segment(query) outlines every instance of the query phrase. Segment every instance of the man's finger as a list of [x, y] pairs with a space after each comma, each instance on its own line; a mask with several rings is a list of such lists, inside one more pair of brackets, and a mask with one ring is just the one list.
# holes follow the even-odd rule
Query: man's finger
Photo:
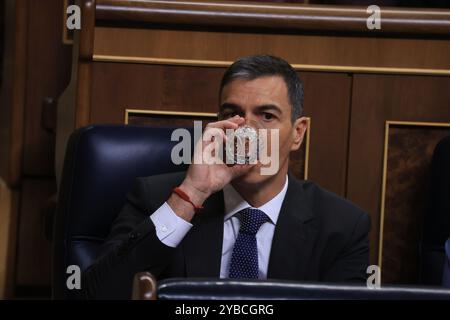
[[235, 116], [235, 117], [225, 120], [209, 123], [206, 127], [206, 130], [209, 126], [210, 128], [229, 129], [236, 129], [241, 123], [245, 121], [245, 119], [239, 116]]

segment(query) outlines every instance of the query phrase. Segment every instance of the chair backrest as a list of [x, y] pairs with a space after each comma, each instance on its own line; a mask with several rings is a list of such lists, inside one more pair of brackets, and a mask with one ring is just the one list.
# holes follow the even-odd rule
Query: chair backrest
[[384, 300], [389, 299], [394, 300], [409, 299], [431, 299], [436, 300], [441, 299], [450, 300], [450, 289], [438, 287], [392, 286], [382, 286], [378, 288], [368, 288], [362, 285], [355, 285], [295, 282], [288, 281], [252, 280], [238, 281], [231, 279], [169, 279], [160, 281], [157, 285], [157, 299], [164, 300], [277, 300], [284, 299], [317, 300], [341, 299], [348, 300]]
[[421, 283], [429, 285], [440, 285], [442, 280], [442, 269], [445, 257], [444, 245], [446, 241], [450, 236], [450, 140], [450, 136], [441, 140], [437, 145], [434, 151], [431, 164], [430, 195], [430, 205], [429, 210], [425, 213], [423, 236], [421, 247], [421, 271], [420, 273]]
[[108, 234], [112, 223], [124, 204], [126, 193], [131, 190], [135, 178], [140, 177], [185, 170], [187, 165], [175, 165], [171, 160], [171, 149], [178, 141], [171, 142], [171, 134], [174, 128], [154, 128], [146, 126], [126, 126], [101, 125], [82, 128], [73, 133], [68, 142], [58, 199], [58, 205], [54, 228], [53, 277], [53, 296], [60, 299], [75, 298], [80, 298], [80, 290], [67, 290], [66, 283], [68, 275], [66, 271], [68, 266], [73, 265], [79, 266], [82, 271], [89, 267], [97, 256], [99, 248]]

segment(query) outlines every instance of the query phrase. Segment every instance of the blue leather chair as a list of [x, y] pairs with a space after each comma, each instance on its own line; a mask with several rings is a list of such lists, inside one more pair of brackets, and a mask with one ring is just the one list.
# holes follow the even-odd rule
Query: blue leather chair
[[420, 249], [421, 269], [420, 273], [421, 283], [428, 285], [441, 285], [442, 281], [442, 271], [445, 259], [445, 253], [444, 244], [450, 236], [450, 140], [450, 136], [441, 140], [437, 145], [434, 151], [431, 164], [430, 195], [430, 205], [429, 209], [426, 213], [424, 221], [424, 227], [422, 241]]
[[171, 142], [171, 135], [173, 128], [156, 128], [141, 126], [122, 126], [100, 125], [81, 128], [73, 133], [68, 142], [58, 199], [58, 204], [54, 230], [53, 271], [53, 297], [59, 299], [81, 298], [80, 290], [68, 290], [66, 286], [67, 275], [66, 270], [69, 265], [78, 265], [83, 272], [93, 262], [103, 241], [108, 234], [112, 223], [124, 204], [126, 193], [132, 189], [133, 182], [136, 177], [186, 170], [186, 165], [174, 165], [170, 158], [172, 147], [178, 142]]
[[450, 288], [450, 239], [449, 237], [445, 244], [446, 259], [445, 260], [444, 265], [444, 269], [443, 276], [442, 285], [447, 288]]

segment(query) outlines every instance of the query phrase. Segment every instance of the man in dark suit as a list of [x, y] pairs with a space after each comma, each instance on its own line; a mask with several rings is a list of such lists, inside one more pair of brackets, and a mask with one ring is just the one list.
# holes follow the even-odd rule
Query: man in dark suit
[[[255, 122], [270, 130], [279, 130], [279, 169], [272, 175], [261, 175], [262, 164], [191, 164], [187, 172], [155, 176], [137, 179], [134, 189], [127, 197], [127, 202], [114, 223], [109, 236], [98, 259], [84, 274], [84, 288], [89, 298], [130, 298], [132, 279], [135, 273], [148, 270], [158, 279], [173, 277], [201, 277], [282, 279], [306, 281], [337, 282], [365, 281], [369, 257], [368, 233], [370, 228], [370, 217], [356, 206], [310, 182], [298, 180], [288, 172], [289, 154], [301, 146], [306, 128], [306, 118], [302, 117], [303, 91], [302, 85], [294, 69], [282, 59], [265, 55], [257, 55], [239, 59], [228, 68], [221, 82], [219, 121], [209, 124], [205, 130], [237, 129], [242, 124]], [[214, 141], [200, 141], [204, 149]]]

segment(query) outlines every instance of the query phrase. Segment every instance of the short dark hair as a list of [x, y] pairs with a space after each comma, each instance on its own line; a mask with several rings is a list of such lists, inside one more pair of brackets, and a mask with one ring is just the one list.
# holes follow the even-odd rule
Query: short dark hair
[[293, 67], [287, 62], [281, 58], [269, 55], [252, 55], [250, 56], [242, 57], [235, 61], [226, 71], [222, 79], [220, 87], [220, 96], [225, 85], [236, 79], [241, 79], [254, 80], [254, 79], [266, 76], [278, 76], [282, 77], [287, 87], [289, 99], [292, 109], [291, 116], [291, 120], [294, 121], [302, 115], [303, 103], [304, 96], [302, 83]]

